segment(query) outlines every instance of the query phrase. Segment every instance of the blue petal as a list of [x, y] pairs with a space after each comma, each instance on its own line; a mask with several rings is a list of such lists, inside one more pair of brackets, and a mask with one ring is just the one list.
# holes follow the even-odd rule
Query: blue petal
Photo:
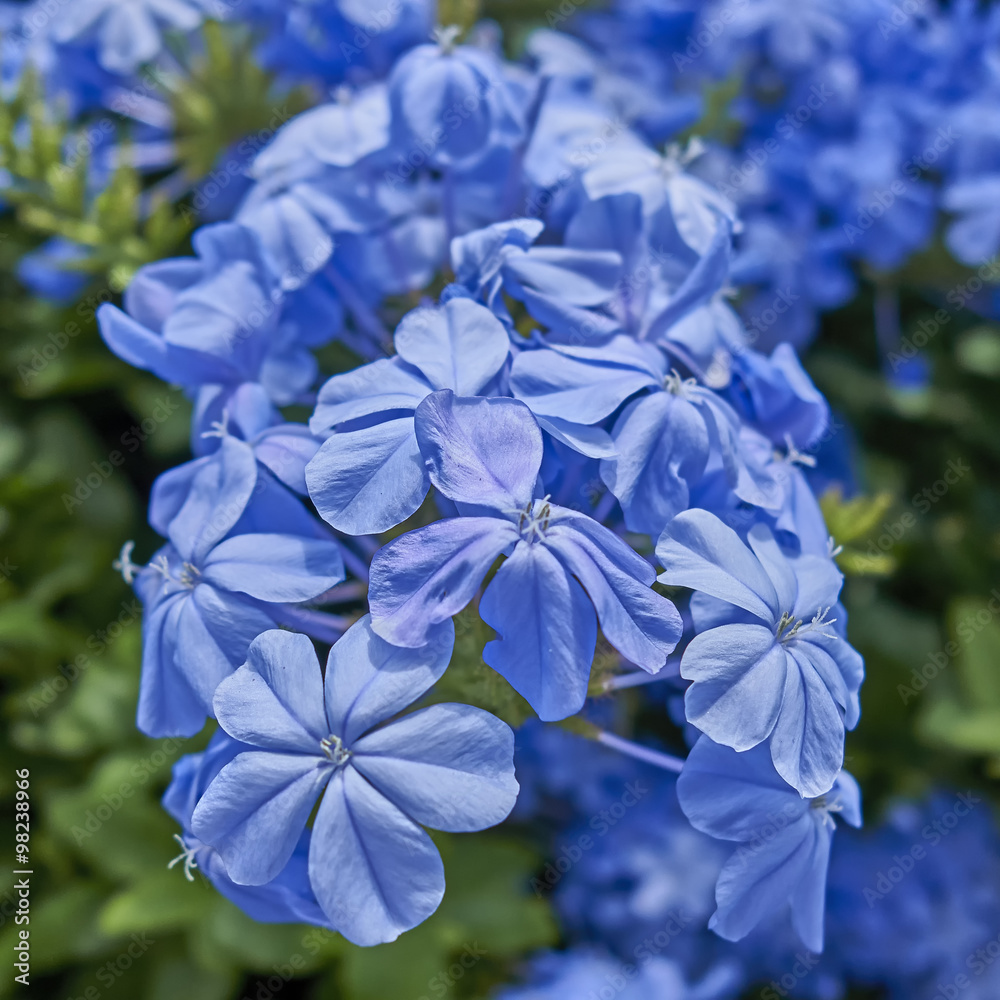
[[198, 565], [212, 548], [219, 543], [236, 524], [250, 500], [257, 482], [257, 464], [252, 451], [245, 443], [227, 435], [210, 462], [199, 465], [190, 481], [184, 501], [176, 511], [172, 510], [177, 498], [175, 489], [173, 499], [162, 498], [167, 504], [167, 510], [161, 510], [160, 520], [169, 516], [168, 535], [182, 557]]
[[126, 289], [123, 297], [126, 311], [136, 322], [152, 331], [161, 332], [163, 324], [171, 312], [178, 293], [198, 281], [204, 272], [204, 262], [185, 257], [162, 260], [145, 265], [139, 269]]
[[[860, 711], [858, 692], [864, 678], [864, 660], [841, 636], [831, 635], [824, 635], [822, 631], [817, 630], [805, 634], [798, 647], [804, 655], [808, 657], [822, 676], [827, 677], [829, 667], [824, 667], [825, 662], [816, 653], [824, 652], [834, 661], [847, 690], [847, 703], [841, 705], [845, 710], [845, 725], [847, 729], [853, 729], [859, 721]], [[833, 679], [826, 681], [828, 687], [839, 695], [840, 687]]]
[[152, 372], [165, 381], [182, 385], [196, 385], [205, 383], [231, 381], [233, 374], [231, 367], [222, 359], [167, 344], [161, 337], [142, 326], [113, 305], [106, 303], [99, 307], [97, 314], [101, 335], [110, 350], [131, 365]]
[[815, 615], [836, 605], [843, 583], [843, 576], [833, 560], [825, 557], [806, 554], [795, 559], [792, 566], [796, 578], [797, 588], [796, 598], [792, 612], [794, 618], [802, 618], [807, 623]]
[[246, 649], [257, 634], [273, 624], [264, 613], [237, 598], [220, 593], [209, 586], [203, 584], [194, 588], [189, 597], [181, 602], [174, 634], [167, 637], [167, 648], [174, 669], [182, 671], [202, 701], [207, 714], [211, 714], [212, 701], [218, 684], [244, 659]]
[[507, 398], [461, 398], [446, 390], [430, 394], [418, 407], [414, 420], [416, 437], [432, 483], [442, 494], [455, 502], [489, 508], [503, 514], [513, 514], [531, 501], [542, 458], [543, 446], [541, 432], [529, 409], [523, 403]]
[[689, 486], [702, 476], [709, 454], [709, 437], [704, 422], [696, 408], [668, 392], [658, 392], [629, 403], [615, 423], [612, 434], [617, 456], [601, 462], [601, 478], [622, 505], [627, 529], [657, 537], [670, 520], [689, 506]]
[[370, 615], [366, 615], [353, 625], [331, 648], [327, 665], [325, 685], [326, 716], [329, 732], [340, 737], [349, 746], [366, 732], [416, 701], [441, 677], [449, 663], [454, 643], [454, 627], [450, 619], [428, 630], [428, 644], [415, 649], [391, 645], [372, 631]]
[[228, 538], [214, 548], [203, 564], [203, 576], [206, 581], [227, 590], [245, 593], [259, 600], [270, 602], [298, 602], [315, 598], [344, 579], [345, 574], [340, 548], [336, 542], [279, 534], [247, 533]]
[[827, 875], [834, 830], [814, 823], [816, 829], [808, 867], [796, 881], [790, 897], [792, 926], [811, 952], [818, 954], [822, 952], [824, 944], [824, 927]]
[[509, 726], [483, 710], [460, 704], [438, 704], [407, 716], [363, 737], [352, 746], [354, 767], [384, 795], [417, 823], [437, 829], [459, 833], [481, 830], [503, 821], [513, 808], [518, 791], [513, 762], [514, 738]]
[[369, 596], [373, 631], [396, 645], [414, 647], [424, 645], [428, 640], [430, 627], [455, 615], [472, 599], [493, 561], [516, 543], [519, 537], [514, 523], [496, 518], [466, 517], [440, 521], [397, 538], [375, 554], [371, 566]]
[[[825, 891], [826, 862], [823, 839], [828, 853], [831, 833], [807, 818], [802, 818], [776, 834], [759, 849], [740, 847], [725, 865], [719, 877], [716, 890], [717, 909], [708, 926], [729, 941], [740, 940], [761, 922], [785, 911], [793, 896]], [[811, 935], [805, 943], [814, 951], [822, 951], [822, 929], [818, 941]], [[805, 921], [808, 931], [816, 929]]]
[[680, 514], [666, 527], [656, 546], [656, 554], [664, 570], [659, 577], [662, 582], [701, 591], [749, 611], [766, 622], [776, 623], [781, 611], [773, 585], [760, 563], [735, 532], [714, 515], [705, 510], [691, 509]]
[[733, 624], [719, 627], [696, 635], [685, 650], [681, 664], [681, 676], [693, 682], [685, 694], [685, 712], [689, 721], [718, 743], [742, 752], [758, 745], [772, 733], [782, 707], [787, 672], [797, 672], [794, 663], [789, 666], [785, 649], [776, 640], [772, 631], [759, 625]]
[[544, 544], [558, 555], [559, 560], [581, 583], [594, 605], [605, 637], [623, 656], [643, 669], [653, 673], [661, 669], [682, 635], [681, 617], [671, 602], [651, 589], [653, 569], [615, 534], [584, 515], [562, 516], [560, 511], [545, 537]]
[[521, 543], [501, 567], [483, 595], [479, 608], [482, 619], [498, 633], [498, 638], [486, 644], [482, 658], [501, 675], [529, 702], [543, 721], [556, 721], [577, 713], [584, 705], [596, 641], [595, 613], [581, 586], [572, 578], [545, 545]]
[[768, 748], [762, 746], [740, 753], [715, 743], [703, 735], [691, 750], [677, 782], [678, 799], [685, 814], [695, 828], [718, 839], [738, 841], [752, 841], [767, 823], [791, 825], [808, 813], [810, 805], [775, 772]]
[[314, 433], [320, 433], [343, 423], [373, 414], [398, 410], [413, 410], [431, 389], [421, 376], [395, 359], [382, 358], [355, 370], [333, 376], [320, 389], [317, 405], [309, 426]]
[[419, 508], [428, 490], [429, 481], [414, 433], [413, 417], [404, 416], [361, 429], [334, 433], [322, 446], [306, 468], [306, 480], [311, 498], [322, 517], [337, 529], [352, 535], [381, 533], [402, 522]]
[[843, 763], [845, 733], [843, 716], [830, 691], [811, 662], [801, 654], [795, 643], [789, 643], [788, 653], [799, 669], [787, 669], [781, 711], [775, 725], [770, 744], [773, 762], [778, 773], [804, 796], [816, 797], [830, 790]]
[[323, 706], [323, 680], [312, 644], [306, 635], [271, 629], [258, 636], [249, 647], [246, 664], [221, 683], [215, 693], [214, 706], [220, 725], [234, 739], [256, 747], [318, 756], [321, 752], [320, 743], [329, 733]]
[[283, 483], [295, 492], [305, 495], [307, 491], [305, 469], [320, 447], [321, 442], [310, 433], [308, 428], [295, 424], [283, 424], [267, 431], [254, 445], [254, 454], [258, 461], [265, 466]]
[[280, 873], [291, 857], [321, 788], [334, 772], [323, 756], [251, 751], [241, 754], [223, 769], [205, 792], [192, 816], [192, 830], [198, 838], [219, 852], [233, 881], [240, 884], [259, 885], [270, 881]]
[[637, 345], [611, 354], [604, 348], [588, 350], [580, 348], [570, 352], [546, 349], [522, 352], [515, 357], [511, 371], [511, 391], [537, 414], [583, 424], [596, 423], [612, 413], [628, 398], [643, 389], [658, 384], [658, 378], [644, 361], [648, 346]]
[[[795, 609], [798, 590], [796, 574], [790, 562], [781, 550], [769, 528], [762, 524], [755, 524], [748, 532], [748, 543], [772, 582], [776, 593], [779, 608], [790, 613]], [[810, 618], [816, 609], [814, 607], [810, 613]]]
[[178, 736], [189, 737], [199, 732], [204, 725], [207, 709], [204, 701], [175, 663], [172, 656], [178, 620], [185, 598], [178, 594], [174, 599], [147, 610], [143, 622], [142, 665], [136, 724], [144, 734], [154, 737]]
[[450, 389], [460, 396], [475, 396], [498, 374], [506, 360], [511, 346], [507, 331], [489, 309], [469, 299], [456, 298], [437, 308], [424, 307], [410, 312], [401, 321], [394, 334], [394, 343], [401, 358], [421, 371], [435, 390]]
[[309, 877], [317, 899], [333, 927], [355, 945], [370, 946], [395, 940], [400, 934], [422, 922], [436, 910], [445, 892], [444, 872], [439, 853], [425, 832], [376, 790], [350, 765], [339, 771], [328, 786], [316, 816], [309, 856]]

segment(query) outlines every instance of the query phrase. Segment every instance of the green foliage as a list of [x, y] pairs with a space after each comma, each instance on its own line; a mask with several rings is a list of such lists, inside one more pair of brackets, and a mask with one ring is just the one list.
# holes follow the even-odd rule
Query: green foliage
[[948, 615], [949, 641], [932, 662], [933, 668], [920, 675], [930, 688], [918, 721], [920, 734], [934, 744], [971, 754], [991, 755], [1000, 759], [1000, 612], [1000, 591], [994, 589], [987, 599], [967, 597], [952, 601]]
[[878, 526], [881, 520], [893, 506], [895, 500], [891, 494], [883, 493], [872, 497], [860, 496], [845, 500], [840, 489], [833, 488], [820, 498], [820, 504], [829, 532], [835, 543], [841, 550], [836, 557], [836, 561], [845, 573], [853, 575], [888, 575], [894, 570], [896, 563], [890, 552], [864, 551], [853, 544], [867, 538]]
[[13, 182], [4, 190], [4, 198], [15, 207], [17, 220], [26, 230], [45, 236], [61, 236], [80, 246], [80, 258], [73, 263], [73, 270], [106, 277], [113, 291], [123, 290], [139, 265], [171, 255], [183, 240], [191, 226], [175, 207], [162, 200], [146, 208], [138, 173], [125, 162], [116, 168], [101, 193], [91, 198], [88, 191], [92, 171], [91, 154], [96, 139], [106, 139], [120, 126], [109, 115], [76, 131], [70, 129], [41, 93], [35, 76], [29, 72], [24, 75], [17, 93], [10, 102], [0, 102], [0, 168], [9, 172]]
[[[192, 58], [186, 76], [155, 79], [154, 86], [166, 96], [173, 111], [179, 162], [184, 173], [193, 182], [209, 174], [229, 148], [239, 143], [237, 152], [247, 154], [259, 151], [282, 124], [316, 102], [303, 87], [283, 91], [276, 89], [273, 76], [258, 67], [251, 55], [253, 40], [243, 31], [208, 21], [202, 28], [203, 44], [201, 52]], [[234, 160], [235, 165], [242, 171], [242, 164]]]

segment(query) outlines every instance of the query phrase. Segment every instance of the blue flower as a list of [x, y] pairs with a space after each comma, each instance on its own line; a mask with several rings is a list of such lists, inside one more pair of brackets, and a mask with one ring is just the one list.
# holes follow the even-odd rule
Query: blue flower
[[475, 298], [480, 297], [511, 330], [514, 325], [503, 298], [504, 294], [524, 303], [530, 314], [543, 325], [562, 333], [580, 331], [587, 337], [613, 332], [617, 325], [613, 318], [596, 310], [611, 299], [621, 273], [621, 257], [613, 251], [596, 251], [569, 247], [532, 247], [545, 227], [540, 220], [517, 219], [496, 224], [452, 240], [451, 259], [457, 282]]
[[1000, 246], [1000, 211], [997, 207], [1000, 196], [1000, 172], [983, 176], [959, 180], [945, 190], [942, 201], [942, 207], [957, 216], [947, 231], [946, 242], [949, 249], [959, 261], [970, 266], [979, 266], [994, 256]]
[[60, 43], [85, 41], [97, 37], [100, 64], [109, 71], [128, 75], [158, 55], [162, 47], [162, 31], [164, 27], [184, 31], [192, 31], [201, 25], [208, 0], [76, 0], [59, 11], [51, 36]]
[[345, 578], [340, 546], [291, 494], [259, 468], [251, 448], [234, 438], [225, 438], [218, 456], [162, 484], [152, 511], [157, 526], [165, 529], [170, 541], [138, 576], [134, 584], [146, 608], [143, 624], [143, 658], [138, 715], [138, 728], [152, 736], [190, 736], [202, 728], [218, 683], [242, 662], [251, 640], [283, 619], [283, 605], [312, 600]]
[[389, 79], [393, 146], [407, 157], [418, 156], [431, 167], [442, 169], [471, 166], [486, 157], [495, 146], [512, 145], [522, 136], [524, 129], [524, 110], [514, 99], [512, 89], [505, 79], [505, 67], [490, 52], [472, 46], [455, 44], [459, 28], [448, 27], [439, 30], [437, 43], [416, 46], [396, 62]]
[[833, 817], [838, 814], [853, 827], [861, 824], [860, 793], [854, 778], [842, 771], [822, 796], [803, 797], [777, 774], [764, 747], [738, 753], [703, 736], [691, 751], [677, 784], [678, 799], [693, 827], [716, 838], [742, 844], [722, 868], [716, 888], [717, 909], [709, 925], [727, 940], [740, 940], [759, 923], [790, 906], [792, 924], [810, 951], [822, 952], [826, 877], [835, 823]]
[[111, 349], [130, 364], [153, 372], [167, 382], [179, 384], [196, 396], [196, 417], [192, 445], [199, 450], [202, 432], [210, 429], [235, 394], [247, 383], [260, 383], [270, 401], [281, 406], [299, 400], [316, 379], [317, 363], [309, 351], [300, 344], [297, 330], [281, 322], [281, 294], [259, 242], [251, 231], [237, 224], [222, 223], [201, 228], [193, 237], [198, 259], [176, 258], [149, 265], [141, 269], [124, 295], [127, 314], [107, 303], [97, 311], [102, 337]]
[[240, 885], [262, 885], [278, 877], [293, 856], [309, 816], [322, 792], [307, 854], [310, 885], [330, 925], [358, 945], [388, 942], [433, 914], [444, 893], [444, 877], [440, 855], [421, 825], [454, 832], [480, 830], [502, 821], [514, 805], [518, 789], [512, 761], [514, 735], [504, 723], [480, 709], [458, 704], [438, 704], [390, 722], [386, 722], [426, 692], [447, 668], [455, 636], [450, 622], [432, 631], [427, 646], [415, 651], [392, 647], [372, 632], [366, 615], [332, 647], [324, 679], [308, 637], [274, 630], [261, 635], [249, 649], [247, 663], [218, 688], [215, 710], [225, 732], [252, 747], [221, 769], [195, 808], [191, 826], [196, 836], [220, 853], [230, 878]]
[[543, 720], [558, 720], [578, 712], [585, 702], [596, 640], [595, 612], [606, 638], [621, 654], [651, 674], [661, 669], [681, 634], [680, 617], [672, 604], [649, 588], [655, 576], [650, 566], [614, 533], [587, 516], [538, 498], [536, 486], [542, 457], [542, 434], [527, 408], [513, 399], [461, 399], [443, 390], [424, 399], [417, 411], [416, 432], [432, 484], [466, 516], [446, 519], [401, 536], [374, 555], [371, 571], [370, 602], [374, 630], [391, 642], [416, 648], [428, 641], [429, 628], [457, 613], [473, 598], [494, 561], [503, 554], [507, 558], [485, 590], [479, 606], [480, 615], [500, 636], [485, 647], [483, 658], [523, 695]]
[[858, 692], [863, 676], [863, 661], [834, 628], [829, 612], [836, 606], [843, 579], [832, 560], [817, 555], [785, 556], [767, 526], [757, 524], [748, 531], [748, 547], [733, 530], [708, 511], [693, 509], [678, 515], [666, 528], [655, 549], [663, 568], [660, 581], [693, 589], [710, 599], [691, 604], [697, 633], [686, 648], [681, 663], [681, 676], [692, 681], [685, 698], [686, 717], [714, 741], [743, 752], [767, 740], [777, 773], [804, 796], [816, 797], [830, 790], [843, 762], [845, 726], [853, 729], [860, 715]]
[[396, 358], [383, 359], [351, 372], [335, 376], [322, 387], [310, 426], [314, 433], [332, 432], [305, 470], [310, 495], [321, 515], [336, 528], [351, 534], [377, 533], [395, 526], [417, 510], [431, 485], [415, 434], [413, 414], [422, 399], [436, 390], [452, 389], [464, 396], [483, 393], [506, 364], [510, 344], [505, 328], [487, 308], [464, 298], [455, 298], [438, 308], [424, 308], [408, 313], [395, 332]]
[[688, 507], [690, 489], [699, 481], [713, 452], [721, 457], [732, 485], [738, 487], [743, 465], [738, 444], [739, 419], [728, 404], [716, 394], [674, 371], [661, 348], [620, 334], [601, 347], [575, 347], [554, 345], [549, 349], [521, 352], [513, 361], [510, 385], [515, 396], [526, 403], [541, 420], [554, 421], [568, 433], [580, 434], [574, 425], [592, 428], [619, 410], [610, 431], [615, 453], [601, 460], [600, 477], [622, 505], [628, 529], [657, 536], [672, 517]]

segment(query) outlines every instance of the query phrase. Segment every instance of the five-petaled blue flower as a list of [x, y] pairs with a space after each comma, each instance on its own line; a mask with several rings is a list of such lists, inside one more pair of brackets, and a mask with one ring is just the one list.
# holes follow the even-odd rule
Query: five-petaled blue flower
[[387, 721], [424, 694], [445, 670], [451, 655], [455, 633], [450, 621], [430, 631], [427, 644], [419, 649], [393, 647], [373, 633], [366, 615], [331, 648], [324, 678], [308, 637], [276, 630], [265, 632], [250, 647], [247, 663], [218, 687], [214, 705], [220, 724], [230, 736], [252, 747], [221, 769], [194, 810], [190, 827], [197, 838], [217, 850], [233, 883], [256, 886], [276, 879], [292, 858], [320, 793], [308, 851], [308, 874], [312, 890], [330, 925], [356, 944], [371, 945], [391, 941], [432, 914], [444, 895], [444, 875], [440, 855], [422, 826], [453, 832], [477, 831], [501, 822], [513, 808], [518, 790], [513, 764], [513, 735], [508, 726], [485, 711], [461, 704], [437, 704], [392, 721]]
[[715, 743], [703, 735], [692, 750], [677, 783], [677, 794], [684, 812], [694, 827], [716, 838], [742, 844], [721, 870], [716, 889], [717, 910], [709, 925], [728, 940], [739, 940], [758, 924], [790, 906], [793, 926], [810, 951], [822, 952], [826, 876], [835, 823], [833, 817], [838, 814], [853, 827], [861, 826], [860, 792], [854, 778], [839, 770], [830, 789], [820, 796], [803, 797], [777, 774], [765, 748], [760, 747], [741, 753]]
[[649, 588], [656, 576], [651, 566], [614, 533], [591, 518], [537, 496], [536, 484], [542, 457], [542, 434], [529, 410], [516, 400], [461, 398], [446, 390], [429, 395], [416, 410], [416, 433], [434, 488], [457, 505], [461, 517], [442, 520], [397, 538], [377, 553], [372, 562], [370, 601], [374, 630], [391, 642], [411, 647], [424, 645], [433, 626], [459, 612], [473, 597], [497, 557], [507, 557], [484, 593], [478, 610], [499, 637], [485, 646], [484, 659], [520, 692], [543, 720], [558, 720], [578, 712], [584, 704], [597, 633], [595, 614], [608, 641], [629, 660], [653, 674], [662, 668], [681, 635], [680, 617], [672, 603]]
[[837, 605], [843, 577], [831, 559], [807, 554], [789, 559], [766, 526], [757, 524], [748, 531], [748, 548], [734, 530], [707, 511], [692, 509], [677, 516], [666, 528], [655, 549], [664, 569], [659, 580], [699, 591], [691, 605], [697, 633], [685, 650], [681, 663], [681, 676], [692, 681], [685, 698], [686, 718], [716, 742], [744, 752], [768, 739], [776, 772], [804, 796], [816, 797], [830, 790], [843, 763], [845, 726], [852, 729], [860, 715], [858, 692], [863, 676], [862, 659], [834, 628], [831, 612]]

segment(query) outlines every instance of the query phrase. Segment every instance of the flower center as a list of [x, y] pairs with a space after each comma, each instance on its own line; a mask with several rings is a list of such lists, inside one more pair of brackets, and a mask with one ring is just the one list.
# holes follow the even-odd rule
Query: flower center
[[810, 631], [818, 631], [822, 635], [829, 638], [835, 638], [834, 634], [820, 630], [838, 621], [834, 619], [826, 619], [832, 607], [828, 606], [824, 609], [820, 609], [807, 624], [803, 624], [803, 619], [796, 619], [790, 612], [783, 612], [777, 624], [775, 632], [777, 639], [783, 643], [798, 637]]
[[336, 768], [344, 765], [352, 755], [351, 751], [345, 747], [342, 740], [334, 734], [331, 734], [321, 741], [320, 745], [324, 753]]
[[690, 392], [697, 387], [698, 383], [696, 378], [683, 379], [676, 369], [671, 369], [670, 373], [666, 375], [663, 381], [663, 388], [668, 392], [678, 397], [686, 400], [690, 398]]
[[194, 589], [201, 575], [200, 570], [191, 563], [186, 561], [181, 564], [179, 575], [175, 578], [166, 555], [160, 555], [148, 565], [163, 575], [165, 580], [177, 583], [187, 589]]
[[522, 538], [530, 542], [542, 538], [549, 527], [551, 516], [551, 507], [547, 496], [541, 500], [531, 501], [518, 515], [518, 529]]
[[828, 799], [827, 795], [823, 795], [813, 799], [810, 803], [810, 808], [818, 813], [818, 819], [821, 824], [835, 829], [835, 821], [832, 814], [841, 813], [844, 808], [838, 798]]

